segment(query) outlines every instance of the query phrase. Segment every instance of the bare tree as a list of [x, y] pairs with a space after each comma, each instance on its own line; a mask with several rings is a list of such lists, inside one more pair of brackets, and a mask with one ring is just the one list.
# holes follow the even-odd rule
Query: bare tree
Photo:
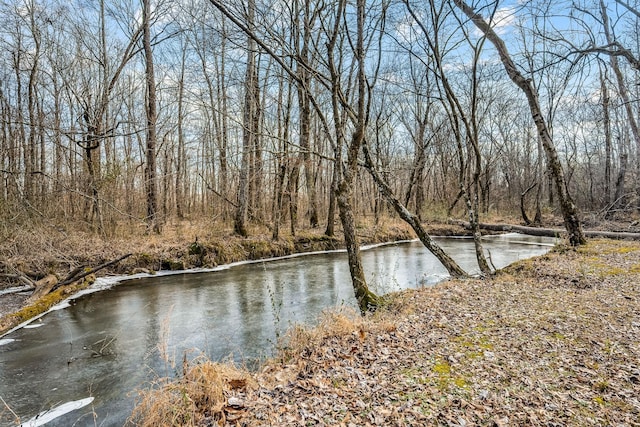
[[605, 160], [604, 183], [604, 201], [605, 207], [611, 203], [611, 185], [612, 181], [611, 177], [612, 161], [612, 144], [611, 129], [610, 106], [610, 97], [607, 83], [606, 68], [604, 71], [601, 67], [599, 62], [599, 76], [601, 92], [601, 96], [604, 137], [605, 141]]
[[489, 24], [474, 10], [462, 0], [453, 0], [453, 2], [493, 44], [497, 51], [508, 75], [515, 84], [523, 91], [527, 98], [531, 114], [536, 126], [547, 157], [547, 165], [555, 184], [555, 188], [558, 196], [565, 227], [568, 233], [571, 245], [578, 246], [586, 242], [579, 217], [577, 208], [568, 192], [562, 168], [552, 139], [541, 109], [536, 89], [532, 85], [531, 80], [522, 75], [513, 61], [503, 41]]
[[[478, 83], [477, 66], [484, 41], [482, 37], [475, 46], [466, 33], [464, 38], [471, 47], [473, 56], [470, 80], [470, 114], [451, 84], [449, 76], [445, 69], [443, 48], [440, 39], [446, 16], [445, 3], [436, 4], [433, 0], [428, 2], [431, 31], [414, 10], [409, 1], [407, 0], [405, 6], [421, 30], [432, 58], [433, 64], [431, 71], [438, 80], [442, 94], [442, 104], [446, 111], [451, 129], [456, 143], [459, 168], [458, 182], [459, 186], [459, 192], [456, 199], [462, 197], [466, 203], [470, 226], [473, 234], [476, 256], [479, 267], [483, 274], [490, 274], [491, 270], [486, 259], [482, 245], [479, 223], [479, 181], [481, 173], [482, 158], [480, 150], [477, 110], [478, 106]], [[466, 176], [469, 168], [470, 176]], [[468, 161], [473, 163], [470, 168]]]
[[[297, 28], [301, 35], [296, 38], [297, 50], [299, 59], [296, 66], [299, 80], [298, 89], [298, 96], [300, 128], [299, 132], [301, 154], [305, 172], [305, 180], [309, 202], [308, 215], [309, 223], [312, 228], [317, 227], [319, 223], [316, 191], [311, 159], [311, 113], [312, 109], [310, 95], [312, 79], [311, 80], [312, 59], [310, 55], [311, 38], [315, 17], [310, 8], [311, 1], [302, 1], [303, 6], [302, 10], [298, 10], [301, 2], [296, 0], [294, 10]], [[302, 22], [299, 21], [302, 13]]]
[[[634, 113], [632, 103], [629, 96], [629, 91], [619, 64], [617, 55], [610, 54], [610, 64], [616, 79], [619, 94], [626, 113], [629, 127], [636, 146], [636, 151], [640, 154], [640, 127]], [[616, 41], [611, 33], [609, 19], [606, 6], [603, 0], [600, 0], [599, 4], [602, 21], [603, 30], [608, 44], [612, 45], [616, 44]], [[640, 176], [640, 162], [636, 162], [636, 171]], [[636, 194], [640, 200], [640, 184], [637, 185]]]
[[29, 16], [29, 25], [33, 41], [33, 50], [31, 54], [30, 67], [28, 83], [28, 102], [29, 130], [28, 143], [24, 150], [25, 177], [24, 182], [24, 193], [27, 203], [32, 204], [35, 202], [35, 195], [36, 187], [35, 183], [36, 171], [36, 160], [37, 144], [36, 140], [38, 135], [37, 120], [37, 97], [36, 86], [38, 78], [40, 56], [41, 54], [41, 30], [37, 27], [35, 15], [36, 3], [32, 0], [27, 5]]
[[185, 215], [184, 209], [185, 201], [185, 176], [187, 171], [186, 158], [184, 120], [185, 112], [184, 113], [185, 83], [186, 55], [187, 51], [186, 46], [183, 46], [180, 64], [180, 71], [178, 83], [177, 130], [177, 143], [176, 152], [175, 193], [175, 200], [176, 214], [179, 219], [183, 219]]

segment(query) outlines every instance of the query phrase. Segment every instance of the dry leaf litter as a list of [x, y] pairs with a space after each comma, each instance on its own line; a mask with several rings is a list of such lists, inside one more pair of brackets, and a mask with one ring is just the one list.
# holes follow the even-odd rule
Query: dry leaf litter
[[175, 413], [180, 405], [189, 409], [173, 425], [302, 426], [569, 426], [640, 426], [640, 243], [597, 240], [578, 250], [559, 248], [548, 255], [517, 263], [486, 280], [449, 281], [434, 287], [392, 295], [389, 304], [377, 314], [364, 319], [353, 313], [342, 311], [327, 313], [315, 329], [293, 328], [278, 357], [266, 363], [260, 372], [250, 375], [239, 371], [226, 377], [219, 399], [189, 397], [189, 376], [171, 385], [175, 398], [167, 400], [167, 386], [146, 393], [135, 419], [138, 424], [146, 425], [143, 407], [151, 403], [168, 405]]

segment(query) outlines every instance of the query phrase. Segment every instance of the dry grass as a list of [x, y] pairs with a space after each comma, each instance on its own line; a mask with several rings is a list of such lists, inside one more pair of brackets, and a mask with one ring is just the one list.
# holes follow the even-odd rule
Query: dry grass
[[[280, 355], [267, 363], [261, 371], [252, 375], [258, 387], [223, 392], [226, 403], [239, 402], [231, 418], [215, 417], [219, 425], [266, 426], [336, 425], [353, 426], [546, 426], [559, 425], [592, 426], [640, 426], [640, 284], [640, 243], [595, 240], [577, 251], [563, 248], [539, 258], [518, 263], [489, 280], [452, 281], [438, 286], [397, 294], [376, 314], [365, 319], [350, 311], [328, 312], [314, 329], [295, 328], [290, 331]], [[192, 416], [198, 426], [215, 424], [210, 415]], [[225, 403], [208, 404], [223, 411]]]
[[204, 360], [194, 362], [184, 367], [185, 375], [178, 380], [170, 381], [166, 380], [155, 384], [150, 390], [140, 392], [140, 399], [129, 422], [143, 427], [168, 426], [190, 426], [223, 424], [237, 412], [236, 406], [240, 405], [240, 401], [228, 400], [230, 391], [243, 392], [256, 387], [255, 383], [247, 372], [236, 368], [228, 364], [219, 364]]
[[279, 352], [278, 359], [285, 363], [290, 360], [294, 360], [302, 354], [309, 354], [317, 349], [322, 348], [335, 339], [341, 339], [348, 336], [361, 341], [369, 334], [382, 330], [390, 330], [395, 327], [392, 320], [387, 315], [387, 311], [376, 314], [376, 322], [369, 321], [372, 315], [363, 318], [358, 311], [349, 307], [342, 307], [337, 309], [327, 310], [323, 312], [314, 328], [309, 328], [297, 325], [288, 330], [279, 345]]

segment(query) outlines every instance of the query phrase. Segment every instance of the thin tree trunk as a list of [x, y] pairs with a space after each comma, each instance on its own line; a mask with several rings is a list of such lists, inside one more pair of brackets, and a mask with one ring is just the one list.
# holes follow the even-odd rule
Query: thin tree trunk
[[[262, 112], [265, 109], [261, 102], [266, 99], [266, 95], [261, 97], [259, 77], [257, 70], [261, 68], [260, 63], [262, 56], [258, 54], [258, 59], [255, 73], [253, 95], [254, 93], [254, 103], [253, 116], [251, 120], [252, 132], [252, 142], [250, 168], [250, 192], [251, 198], [249, 211], [250, 213], [250, 218], [262, 223], [264, 219], [264, 211], [262, 202], [263, 196], [262, 171], [263, 167], [262, 148], [262, 138], [260, 130], [263, 117]], [[269, 65], [264, 74], [269, 75]], [[267, 88], [265, 84], [264, 90], [266, 92]]]
[[35, 17], [35, 4], [32, 0], [28, 6], [29, 10], [30, 28], [34, 44], [34, 50], [32, 53], [32, 62], [29, 74], [28, 87], [28, 104], [29, 126], [29, 134], [28, 145], [24, 153], [25, 167], [24, 192], [26, 201], [30, 204], [34, 204], [36, 187], [35, 182], [37, 133], [37, 99], [36, 86], [38, 73], [40, 50], [40, 31], [36, 28]]
[[[12, 150], [13, 155], [9, 159], [14, 161], [10, 167], [11, 179], [13, 191], [16, 197], [20, 195], [17, 176], [20, 162], [20, 157], [25, 156], [26, 148], [26, 136], [23, 106], [23, 82], [21, 70], [22, 56], [23, 51], [22, 44], [22, 39], [17, 32], [17, 41], [16, 51], [13, 55], [13, 63], [16, 81], [16, 112], [17, 124], [13, 134], [12, 142], [14, 150]], [[24, 162], [24, 185], [25, 189], [29, 186], [27, 181], [30, 176], [30, 166]]]
[[327, 225], [324, 235], [331, 237], [335, 236], [335, 226], [336, 204], [336, 194], [335, 190], [340, 182], [340, 168], [341, 162], [339, 159], [343, 156], [338, 152], [341, 148], [340, 146], [336, 148], [334, 155], [334, 161], [332, 167], [332, 176], [329, 195], [329, 203], [327, 215]]
[[47, 182], [43, 179], [47, 171], [46, 161], [47, 157], [47, 152], [46, 148], [47, 142], [46, 134], [45, 115], [43, 108], [42, 101], [38, 102], [38, 122], [39, 144], [39, 153], [38, 178], [37, 185], [39, 200], [41, 206], [47, 206], [46, 200], [47, 194]]
[[275, 196], [272, 211], [273, 224], [272, 235], [272, 240], [278, 240], [283, 207], [284, 191], [284, 187], [287, 171], [288, 145], [290, 119], [291, 117], [291, 105], [292, 91], [290, 81], [287, 85], [287, 92], [286, 105], [283, 100], [285, 81], [284, 75], [281, 77], [279, 88], [278, 111], [277, 115], [278, 119], [278, 126], [279, 152], [276, 158], [276, 167], [277, 171], [275, 189]]
[[[355, 125], [347, 153], [347, 164], [343, 175], [336, 189], [336, 196], [348, 257], [349, 268], [355, 295], [362, 315], [376, 308], [379, 303], [379, 297], [369, 290], [367, 285], [361, 258], [358, 240], [355, 231], [355, 221], [353, 203], [353, 194], [358, 165], [358, 155], [364, 141], [366, 126], [366, 107], [367, 85], [365, 74], [364, 30], [365, 6], [365, 0], [357, 0], [356, 4], [357, 12], [357, 39], [355, 49], [355, 57], [357, 65], [357, 101]], [[338, 31], [336, 27], [329, 47], [329, 58], [333, 85], [332, 100], [337, 137], [337, 143], [341, 144], [344, 139], [339, 135], [344, 135], [344, 123], [341, 119], [338, 109], [339, 101], [338, 93], [340, 80], [333, 63], [333, 44]], [[346, 1], [342, 0], [339, 6], [339, 21], [344, 11]]]
[[530, 191], [538, 185], [538, 183], [536, 182], [529, 186], [525, 191], [520, 194], [520, 207], [521, 213], [523, 220], [527, 226], [531, 225], [532, 222], [530, 220], [527, 215], [526, 210], [526, 203], [525, 205], [526, 196]]
[[299, 184], [300, 162], [299, 157], [294, 160], [289, 160], [294, 163], [289, 169], [289, 174], [287, 190], [289, 201], [290, 232], [292, 236], [296, 235], [298, 216], [298, 188]]
[[[404, 205], [409, 208], [412, 194], [414, 195], [415, 201], [415, 211], [420, 219], [425, 197], [425, 191], [423, 183], [427, 159], [426, 151], [431, 139], [426, 140], [426, 133], [427, 127], [431, 118], [430, 112], [431, 108], [428, 103], [424, 108], [420, 103], [417, 107], [418, 112], [415, 116], [415, 120], [418, 122], [416, 131], [413, 139], [415, 150], [415, 155], [404, 200]], [[424, 114], [420, 115], [419, 111], [425, 108]]]
[[8, 124], [11, 120], [8, 116], [3, 90], [0, 84], [0, 200], [7, 202], [7, 201], [11, 202], [9, 191], [8, 181], [10, 180], [9, 158], [11, 155], [9, 148], [9, 139]]
[[[309, 223], [311, 228], [316, 228], [319, 222], [318, 219], [317, 198], [315, 188], [315, 181], [312, 168], [311, 159], [311, 102], [309, 93], [311, 84], [311, 76], [307, 68], [310, 66], [309, 49], [309, 43], [311, 35], [310, 9], [309, 11], [310, 1], [304, 1], [304, 13], [302, 27], [302, 46], [298, 49], [302, 61], [298, 63], [297, 70], [300, 82], [297, 86], [298, 88], [298, 100], [300, 113], [300, 132], [299, 137], [302, 162], [301, 162], [304, 167], [305, 180], [309, 205], [308, 210]], [[300, 28], [299, 22], [297, 27]]]
[[610, 101], [608, 89], [606, 82], [606, 75], [600, 70], [601, 95], [602, 97], [603, 121], [603, 125], [605, 141], [605, 148], [604, 195], [603, 205], [608, 206], [611, 202], [611, 173], [612, 149], [611, 128], [611, 124], [609, 107]]
[[277, 159], [277, 165], [276, 165], [278, 172], [276, 176], [275, 189], [274, 187], [275, 196], [272, 208], [272, 220], [273, 224], [272, 233], [272, 240], [278, 240], [279, 238], [284, 189], [284, 181], [286, 174], [286, 165], [283, 159], [284, 155], [279, 155]]
[[53, 73], [52, 78], [54, 97], [54, 112], [53, 114], [54, 132], [54, 185], [53, 190], [58, 198], [62, 190], [62, 174], [63, 156], [61, 122], [61, 96], [57, 72]]
[[[228, 167], [227, 162], [228, 140], [228, 116], [227, 101], [226, 70], [226, 64], [225, 60], [226, 54], [226, 42], [227, 40], [225, 22], [225, 18], [222, 16], [222, 25], [221, 50], [219, 69], [219, 76], [217, 88], [219, 107], [221, 110], [220, 118], [221, 122], [221, 145], [219, 148], [219, 160], [220, 182], [219, 189], [221, 193], [226, 196], [228, 189]], [[223, 211], [223, 218], [228, 219], [228, 210], [225, 204]], [[218, 64], [217, 59], [215, 64]]]
[[147, 214], [146, 218], [148, 230], [159, 234], [161, 230], [160, 220], [158, 216], [156, 179], [156, 146], [157, 140], [156, 129], [157, 113], [155, 80], [153, 54], [151, 45], [150, 22], [150, 0], [143, 0], [143, 46], [145, 59], [146, 69], [147, 103], [146, 108], [147, 124], [145, 181], [146, 194]]
[[472, 132], [467, 136], [467, 145], [471, 143], [474, 162], [471, 185], [472, 193], [470, 198], [467, 198], [467, 204], [470, 222], [473, 234], [476, 257], [481, 273], [486, 275], [492, 273], [485, 256], [481, 238], [482, 237], [479, 225], [480, 208], [479, 208], [480, 178], [482, 169], [482, 159], [478, 140], [479, 136], [477, 112], [477, 96], [478, 84], [477, 67], [484, 40], [483, 38], [474, 48], [474, 55], [472, 78], [471, 124], [471, 128]]
[[[537, 150], [536, 170], [537, 180], [538, 184], [536, 192], [536, 211], [533, 223], [538, 226], [542, 226], [542, 203], [544, 188], [544, 182], [546, 178], [544, 165], [543, 160], [544, 149], [543, 149], [541, 141], [539, 137], [536, 138]], [[549, 186], [547, 186], [548, 190], [552, 195], [552, 188]], [[551, 199], [551, 195], [549, 196]]]
[[366, 142], [362, 145], [365, 157], [365, 166], [375, 182], [380, 192], [390, 205], [391, 204], [400, 217], [412, 227], [425, 247], [438, 259], [447, 270], [451, 276], [457, 278], [469, 276], [429, 235], [422, 226], [418, 217], [407, 210], [407, 209], [393, 194], [391, 189], [378, 173], [373, 164]]
[[176, 214], [179, 219], [184, 219], [184, 186], [185, 160], [185, 148], [183, 123], [184, 119], [184, 85], [186, 54], [186, 48], [183, 47], [183, 51], [181, 65], [180, 79], [178, 83], [178, 100], [177, 123], [177, 133], [178, 140], [177, 142], [175, 188], [175, 200]]

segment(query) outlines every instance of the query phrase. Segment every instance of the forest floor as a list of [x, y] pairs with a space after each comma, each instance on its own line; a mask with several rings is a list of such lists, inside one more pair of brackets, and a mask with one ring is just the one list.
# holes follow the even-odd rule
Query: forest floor
[[391, 296], [386, 306], [367, 318], [348, 312], [328, 312], [314, 329], [293, 328], [281, 345], [281, 351], [255, 374], [233, 366], [203, 361], [192, 365], [181, 379], [158, 384], [154, 390], [143, 391], [133, 419], [137, 425], [179, 425], [300, 426], [304, 425], [377, 426], [435, 425], [448, 426], [640, 426], [640, 242], [601, 240], [593, 240], [576, 250], [559, 245], [547, 255], [515, 263], [488, 279], [457, 280], [418, 290], [405, 291]]

